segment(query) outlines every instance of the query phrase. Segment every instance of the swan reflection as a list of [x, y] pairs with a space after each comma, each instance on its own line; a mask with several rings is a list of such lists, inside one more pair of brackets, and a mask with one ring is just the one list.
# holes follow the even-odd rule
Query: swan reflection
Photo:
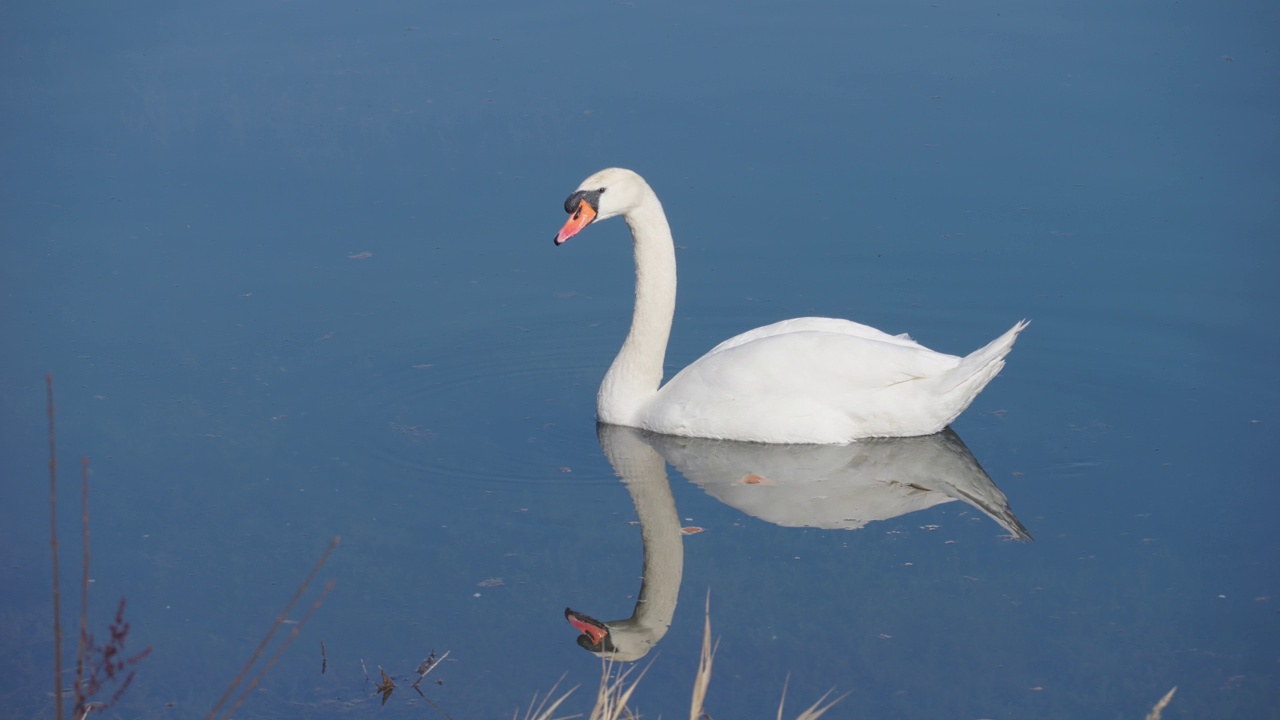
[[667, 462], [716, 499], [754, 517], [782, 526], [855, 530], [874, 520], [885, 520], [958, 499], [980, 510], [1019, 540], [1031, 540], [1030, 533], [1015, 516], [1004, 496], [952, 429], [924, 437], [872, 439], [845, 445], [773, 445], [658, 435], [623, 426], [599, 424], [598, 437], [605, 455], [630, 493], [638, 515], [644, 550], [641, 589], [631, 617], [604, 622], [568, 608], [564, 615], [579, 632], [578, 645], [600, 656], [628, 662], [643, 657], [667, 632], [675, 612], [683, 568], [683, 533], [665, 467]]
[[939, 433], [921, 437], [868, 439], [845, 445], [771, 445], [651, 435], [645, 439], [679, 472], [714, 498], [749, 515], [780, 526], [854, 530], [874, 520], [885, 520], [960, 499], [983, 512], [1018, 540], [1031, 540], [1030, 534], [1013, 514], [1005, 498], [956, 433], [948, 428]]

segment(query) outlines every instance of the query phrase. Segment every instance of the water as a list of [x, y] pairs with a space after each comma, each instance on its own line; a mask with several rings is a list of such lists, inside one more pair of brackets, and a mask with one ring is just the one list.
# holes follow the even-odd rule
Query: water
[[[114, 717], [204, 716], [333, 536], [344, 539], [291, 619], [299, 620], [325, 580], [338, 584], [243, 708], [241, 717], [365, 717], [380, 712], [369, 674], [382, 665], [400, 684], [381, 713], [436, 715], [408, 685], [425, 656], [451, 653], [421, 687], [450, 717], [506, 717], [564, 676], [580, 712], [600, 670], [563, 615], [565, 606], [605, 621], [633, 613], [644, 565], [635, 483], [619, 481], [595, 434], [594, 390], [626, 331], [632, 297], [625, 225], [614, 220], [553, 249], [564, 197], [591, 171], [617, 164], [641, 171], [663, 199], [680, 247], [681, 294], [667, 364], [672, 373], [727, 336], [788, 316], [847, 316], [952, 353], [969, 352], [1025, 316], [1032, 319], [1001, 374], [952, 428], [1035, 540], [1023, 544], [973, 504], [945, 501], [848, 530], [778, 524], [673, 459], [666, 472], [678, 524], [705, 529], [684, 537], [671, 626], [639, 663], [652, 662], [634, 700], [647, 716], [684, 714], [709, 596], [717, 653], [708, 709], [717, 717], [772, 716], [787, 674], [792, 712], [830, 688], [849, 693], [834, 717], [1141, 717], [1173, 684], [1180, 688], [1165, 717], [1274, 717], [1279, 707], [1275, 509], [1277, 248], [1276, 11], [1260, 5], [964, 4], [565, 4], [228, 6], [113, 9], [24, 7], [3, 11], [3, 141], [3, 472], [0, 703], [16, 716], [52, 716], [43, 372], [56, 376], [65, 609], [78, 607], [77, 456], [92, 457], [92, 626], [102, 633], [125, 595], [129, 650], [153, 646]], [[644, 493], [664, 494], [650, 463]]]

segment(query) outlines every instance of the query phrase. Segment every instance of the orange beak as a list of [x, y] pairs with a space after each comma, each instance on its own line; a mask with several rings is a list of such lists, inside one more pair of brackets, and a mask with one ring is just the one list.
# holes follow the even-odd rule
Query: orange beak
[[559, 246], [575, 235], [594, 220], [596, 216], [596, 212], [586, 200], [581, 199], [576, 210], [555, 237], [555, 244]]
[[607, 637], [609, 633], [608, 629], [603, 623], [581, 613], [566, 608], [564, 614], [569, 623], [582, 634], [582, 640], [598, 648]]

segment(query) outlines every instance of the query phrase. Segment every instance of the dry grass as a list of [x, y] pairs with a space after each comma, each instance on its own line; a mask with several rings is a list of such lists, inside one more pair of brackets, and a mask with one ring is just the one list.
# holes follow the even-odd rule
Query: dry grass
[[[612, 662], [602, 661], [602, 672], [593, 707], [587, 720], [639, 720], [639, 715], [628, 706], [629, 700], [647, 670], [648, 665], [632, 681], [627, 680], [636, 668], [633, 666], [615, 674]], [[690, 710], [690, 720], [705, 720], [711, 717], [705, 710], [705, 702], [710, 684], [713, 661], [718, 642], [713, 645], [712, 641], [708, 598], [699, 666], [695, 675]], [[536, 693], [523, 720], [567, 720], [583, 716], [579, 714], [559, 716], [555, 714], [561, 705], [576, 688], [567, 691], [552, 701], [559, 680], [539, 703]], [[797, 716], [795, 720], [816, 720], [848, 694], [827, 701], [833, 691], [828, 691], [812, 705]], [[786, 689], [784, 682], [783, 697], [778, 709], [778, 720], [782, 720]]]
[[698, 669], [695, 677], [690, 710], [690, 720], [699, 720], [707, 715], [704, 709], [705, 700], [710, 683], [712, 667], [715, 653], [718, 648], [718, 640], [713, 647], [711, 640], [711, 630], [709, 609], [710, 593], [708, 593], [704, 615], [705, 617], [703, 639]]
[[[564, 676], [561, 677], [540, 701], [536, 692], [524, 716], [525, 720], [567, 720], [578, 717], [581, 715], [555, 716], [556, 709], [577, 689], [573, 687], [554, 700], [552, 698]], [[519, 720], [520, 716], [518, 710], [512, 720]]]
[[[646, 671], [648, 666], [637, 675], [634, 681], [628, 683], [627, 679], [636, 668], [634, 666], [614, 675], [612, 662], [604, 661], [602, 665], [602, 672], [593, 707], [587, 720], [640, 720], [638, 716], [627, 706], [632, 694]], [[535, 695], [524, 715], [524, 720], [569, 720], [582, 717], [581, 713], [569, 715], [555, 715], [560, 706], [577, 688], [572, 688], [552, 700], [559, 685], [563, 679], [563, 675], [540, 701]], [[520, 720], [518, 712], [512, 720]]]
[[[612, 661], [602, 661], [602, 672], [593, 707], [587, 720], [639, 720], [639, 715], [628, 707], [628, 703], [639, 682], [647, 671], [648, 665], [629, 683], [628, 678], [636, 668], [633, 666], [615, 674]], [[704, 707], [710, 683], [714, 657], [718, 644], [712, 642], [708, 596], [699, 666], [695, 675], [690, 710], [690, 720], [710, 720], [711, 716], [706, 712]], [[522, 720], [570, 720], [583, 717], [582, 713], [557, 716], [555, 713], [576, 688], [572, 688], [553, 700], [552, 696], [563, 679], [563, 675], [540, 702], [536, 693]], [[830, 699], [834, 690], [830, 690], [797, 716], [795, 720], [817, 720], [850, 693]], [[1158, 701], [1145, 720], [1161, 720], [1161, 714], [1176, 692], [1176, 685]], [[776, 720], [783, 720], [788, 678], [784, 683]], [[512, 720], [520, 720], [518, 713]]]
[[[813, 704], [799, 715], [796, 720], [815, 720], [836, 704], [846, 697], [848, 692], [827, 702], [827, 698], [834, 692], [834, 689], [827, 691]], [[780, 702], [777, 716], [777, 720], [782, 720], [783, 716], [788, 677], [787, 681], [784, 681], [783, 693]]]
[[1168, 705], [1176, 691], [1177, 686], [1174, 686], [1161, 698], [1146, 717], [1146, 720], [1160, 720], [1163, 709]]

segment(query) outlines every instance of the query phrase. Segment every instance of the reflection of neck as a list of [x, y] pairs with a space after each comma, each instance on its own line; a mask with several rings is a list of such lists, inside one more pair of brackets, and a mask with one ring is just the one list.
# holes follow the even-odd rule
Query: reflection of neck
[[642, 584], [634, 612], [629, 619], [607, 622], [618, 660], [629, 660], [641, 657], [666, 634], [675, 612], [683, 570], [683, 551], [681, 526], [662, 457], [640, 438], [636, 430], [615, 426], [601, 426], [601, 443], [607, 457], [631, 494], [640, 524], [644, 551]]

